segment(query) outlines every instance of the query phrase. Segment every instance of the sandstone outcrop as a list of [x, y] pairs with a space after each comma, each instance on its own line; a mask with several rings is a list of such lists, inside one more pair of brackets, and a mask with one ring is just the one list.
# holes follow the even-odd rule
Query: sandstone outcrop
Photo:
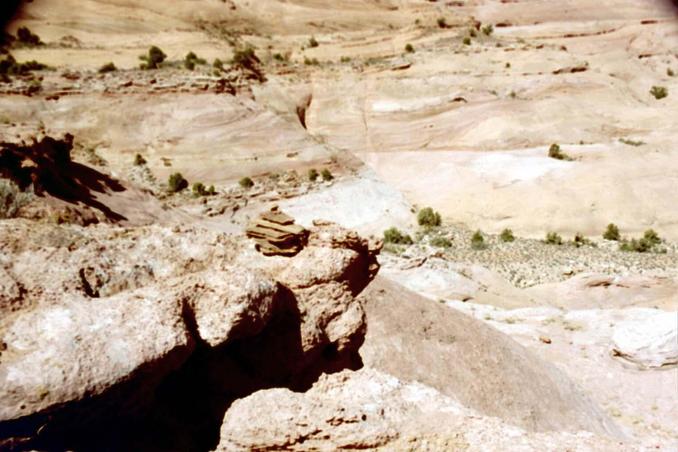
[[616, 326], [612, 337], [611, 354], [628, 362], [642, 369], [655, 369], [678, 365], [678, 312], [665, 312], [647, 309], [643, 318], [630, 322], [626, 322]]
[[282, 388], [260, 391], [233, 403], [224, 417], [217, 451], [280, 450], [332, 450], [349, 449], [433, 451], [462, 450], [480, 451], [491, 450], [573, 450], [579, 448], [598, 451], [617, 450], [634, 450], [616, 441], [582, 432], [576, 433], [558, 432], [536, 433], [517, 428], [499, 419], [480, 415], [464, 407], [456, 400], [422, 384], [403, 381], [373, 369], [366, 368], [356, 372], [345, 372], [322, 376], [307, 393], [296, 393]]
[[308, 233], [302, 226], [295, 225], [293, 218], [280, 211], [274, 206], [271, 210], [263, 213], [257, 218], [252, 221], [246, 230], [246, 235], [255, 241], [257, 250], [268, 256], [278, 255], [283, 256], [293, 256], [299, 252], [305, 245]]
[[376, 274], [378, 246], [333, 224], [320, 223], [310, 231], [309, 246], [293, 258], [267, 258], [249, 252], [242, 239], [204, 230], [154, 227], [127, 229], [102, 225], [92, 228], [40, 225], [20, 220], [0, 223], [1, 275], [0, 324], [0, 448], [96, 448], [104, 444], [118, 448], [147, 447], [169, 433], [179, 445], [211, 444], [227, 404], [258, 389], [272, 387], [307, 388], [321, 373], [359, 366], [358, 349], [362, 343], [366, 328], [363, 306], [354, 298]]

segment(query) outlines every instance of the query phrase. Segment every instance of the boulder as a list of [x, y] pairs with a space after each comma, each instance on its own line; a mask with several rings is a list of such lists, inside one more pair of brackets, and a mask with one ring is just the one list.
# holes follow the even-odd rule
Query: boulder
[[268, 256], [278, 255], [283, 256], [293, 256], [299, 252], [305, 244], [307, 235], [307, 231], [301, 226], [293, 224], [295, 220], [277, 209], [275, 205], [270, 211], [262, 213], [259, 217], [253, 220], [246, 229], [246, 235], [255, 241], [257, 250]]
[[649, 309], [645, 309], [643, 318], [636, 319], [622, 323], [616, 326], [612, 338], [611, 352], [612, 356], [625, 360], [642, 369], [656, 369], [678, 365], [678, 312], [666, 312]]

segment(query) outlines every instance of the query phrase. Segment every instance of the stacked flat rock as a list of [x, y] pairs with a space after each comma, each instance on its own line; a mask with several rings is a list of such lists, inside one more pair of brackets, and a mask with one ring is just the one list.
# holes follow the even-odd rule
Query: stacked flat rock
[[300, 225], [295, 225], [293, 218], [285, 214], [274, 207], [269, 211], [262, 214], [256, 219], [252, 221], [246, 230], [247, 237], [252, 238], [256, 243], [257, 250], [268, 256], [276, 255], [287, 256], [294, 256], [302, 249], [305, 244], [308, 235], [308, 231]]

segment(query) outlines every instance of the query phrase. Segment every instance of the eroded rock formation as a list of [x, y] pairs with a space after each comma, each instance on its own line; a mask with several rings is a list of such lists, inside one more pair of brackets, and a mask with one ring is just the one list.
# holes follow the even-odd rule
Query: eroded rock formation
[[310, 231], [309, 245], [294, 258], [267, 258], [252, 253], [239, 238], [188, 228], [150, 228], [124, 229], [105, 226], [91, 228], [40, 226], [19, 220], [0, 224], [1, 269], [0, 319], [0, 449], [116, 447], [120, 448], [165, 449], [165, 441], [185, 451], [215, 447], [224, 410], [235, 399], [266, 387], [308, 388], [321, 373], [361, 366], [357, 351], [366, 333], [365, 314], [355, 297], [377, 272], [376, 256], [379, 247], [335, 225], [320, 222]]

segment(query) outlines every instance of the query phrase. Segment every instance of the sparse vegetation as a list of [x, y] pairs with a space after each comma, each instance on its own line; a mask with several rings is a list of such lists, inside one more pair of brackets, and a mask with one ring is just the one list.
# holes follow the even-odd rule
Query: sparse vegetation
[[134, 165], [137, 166], [145, 165], [147, 162], [143, 156], [141, 154], [137, 153], [135, 156], [134, 161]]
[[430, 244], [435, 247], [445, 248], [449, 248], [452, 246], [452, 242], [449, 238], [442, 236], [435, 236], [430, 240]]
[[315, 37], [313, 36], [309, 39], [308, 46], [311, 48], [315, 48], [319, 46], [319, 44]]
[[574, 246], [578, 248], [584, 246], [591, 246], [595, 247], [596, 246], [594, 242], [587, 238], [581, 233], [577, 232], [574, 237], [572, 243]]
[[249, 189], [253, 187], [255, 185], [254, 184], [253, 180], [249, 177], [244, 177], [240, 179], [239, 182], [240, 187], [241, 187], [245, 189]]
[[405, 46], [405, 51], [408, 53], [414, 53], [415, 50], [411, 43], [407, 43]]
[[150, 47], [147, 55], [142, 55], [138, 58], [144, 62], [140, 64], [140, 69], [149, 70], [158, 69], [165, 60], [167, 56], [160, 48], [154, 45]]
[[410, 245], [414, 243], [411, 237], [407, 234], [402, 233], [401, 231], [394, 227], [392, 227], [384, 231], [384, 242], [386, 243], [402, 245]]
[[667, 76], [671, 77], [675, 76], [675, 75], [674, 71], [670, 68], [667, 68]]
[[321, 171], [321, 173], [322, 179], [325, 181], [330, 181], [334, 179], [334, 177], [329, 169], [325, 168]]
[[171, 193], [176, 193], [180, 192], [188, 187], [189, 183], [182, 175], [182, 174], [177, 172], [169, 176], [168, 183], [168, 191]]
[[184, 67], [189, 70], [194, 70], [196, 65], [203, 65], [208, 64], [206, 60], [197, 56], [194, 52], [190, 51], [185, 57], [184, 62]]
[[629, 139], [621, 138], [620, 137], [619, 141], [624, 144], [637, 147], [646, 144], [645, 142], [641, 141], [637, 141]]
[[23, 45], [28, 46], [39, 46], [43, 44], [39, 36], [33, 33], [26, 27], [20, 27], [17, 31], [17, 42]]
[[664, 98], [668, 96], [668, 90], [666, 87], [660, 86], [653, 86], [650, 91], [650, 94], [655, 97], [655, 99], [659, 100]]
[[417, 218], [418, 224], [425, 227], [436, 227], [441, 225], [441, 217], [439, 213], [435, 211], [430, 207], [427, 207], [419, 211]]
[[464, 45], [470, 45], [471, 43], [471, 38], [469, 36], [465, 36], [467, 37], [464, 37], [462, 42], [463, 42]]
[[319, 175], [318, 171], [317, 170], [313, 168], [308, 170], [308, 176], [309, 180], [313, 182], [316, 181]]
[[0, 60], [0, 78], [5, 80], [9, 76], [17, 76], [29, 74], [31, 71], [48, 69], [48, 66], [33, 60], [22, 63], [17, 62], [10, 53], [6, 57]]
[[224, 63], [221, 59], [217, 58], [213, 61], [213, 62], [212, 66], [219, 71], [222, 71], [224, 68]]
[[197, 182], [192, 185], [192, 189], [193, 195], [197, 197], [204, 196], [208, 196], [209, 194], [208, 190], [206, 188], [203, 183], [199, 182]]
[[0, 218], [5, 219], [17, 217], [16, 216], [21, 208], [29, 203], [32, 198], [32, 193], [28, 192], [22, 192], [16, 185], [9, 181], [0, 178]]
[[101, 66], [98, 71], [100, 73], [106, 73], [113, 72], [117, 70], [117, 68], [113, 62], [109, 62]]
[[507, 243], [515, 241], [515, 237], [511, 229], [506, 228], [501, 232], [500, 236], [500, 240], [503, 242]]
[[305, 57], [304, 62], [304, 64], [309, 66], [314, 65], [316, 66], [320, 64], [318, 59], [316, 58], [311, 58]]
[[548, 154], [549, 157], [554, 159], [566, 161], [572, 161], [573, 159], [561, 150], [560, 146], [557, 144], [552, 144], [549, 149]]
[[341, 63], [349, 63], [351, 60], [351, 58], [347, 56], [342, 56], [340, 60]]
[[615, 241], [619, 241], [621, 238], [620, 231], [618, 227], [614, 223], [610, 223], [603, 234], [603, 238], [607, 240]]
[[447, 28], [447, 26], [446, 19], [443, 17], [439, 17], [437, 20], [437, 24], [439, 28]]
[[487, 244], [485, 242], [484, 236], [480, 230], [477, 230], [473, 235], [471, 239], [471, 248], [475, 250], [482, 250], [487, 248]]
[[561, 236], [555, 232], [548, 232], [545, 238], [544, 243], [552, 245], [561, 245], [563, 244], [563, 240]]
[[652, 251], [665, 252], [665, 250], [658, 250], [657, 246], [662, 243], [662, 240], [657, 233], [657, 232], [652, 229], [647, 229], [641, 239], [621, 240], [618, 248], [622, 251], [643, 253]]
[[489, 36], [493, 34], [494, 28], [492, 24], [488, 24], [484, 26], [483, 26], [481, 30], [484, 35]]

